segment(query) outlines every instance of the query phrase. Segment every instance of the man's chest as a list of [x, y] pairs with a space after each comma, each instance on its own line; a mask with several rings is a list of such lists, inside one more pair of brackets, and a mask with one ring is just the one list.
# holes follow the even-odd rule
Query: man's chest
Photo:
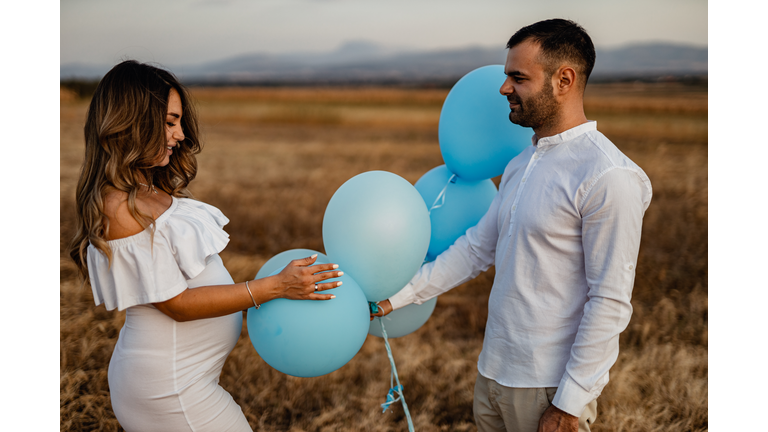
[[575, 177], [559, 164], [550, 162], [545, 159], [533, 165], [523, 165], [511, 172], [511, 176], [499, 208], [498, 221], [499, 236], [524, 235], [522, 236], [579, 236], [581, 231], [581, 215], [577, 206], [583, 179]]

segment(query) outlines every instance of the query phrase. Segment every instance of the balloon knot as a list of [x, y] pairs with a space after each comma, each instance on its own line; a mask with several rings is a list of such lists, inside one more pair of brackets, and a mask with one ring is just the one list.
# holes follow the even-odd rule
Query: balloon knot
[[[382, 413], [385, 413], [388, 408], [394, 403], [400, 400], [402, 392], [402, 386], [398, 385], [390, 389], [386, 397], [386, 402], [381, 405], [383, 409]], [[396, 399], [394, 396], [395, 391], [398, 393], [398, 397]]]

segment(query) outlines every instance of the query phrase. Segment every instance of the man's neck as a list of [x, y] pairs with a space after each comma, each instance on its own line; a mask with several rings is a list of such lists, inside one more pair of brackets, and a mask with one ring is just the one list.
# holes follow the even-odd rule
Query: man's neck
[[587, 122], [588, 120], [582, 111], [581, 116], [573, 116], [567, 119], [563, 119], [560, 121], [554, 121], [543, 125], [533, 129], [538, 138], [542, 138], [554, 136]]
[[563, 103], [557, 115], [552, 117], [550, 121], [546, 122], [540, 126], [533, 129], [538, 138], [542, 138], [556, 135], [585, 123], [588, 121], [584, 112], [583, 105], [583, 99], [580, 97]]

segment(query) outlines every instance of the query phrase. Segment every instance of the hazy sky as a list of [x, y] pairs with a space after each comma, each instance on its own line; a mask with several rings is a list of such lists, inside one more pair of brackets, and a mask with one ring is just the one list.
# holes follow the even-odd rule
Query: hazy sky
[[707, 45], [707, 1], [697, 0], [580, 0], [540, 0], [526, 2], [507, 0], [170, 0], [159, 2], [151, 0], [62, 0], [60, 4], [60, 63], [81, 62], [113, 65], [124, 57], [167, 64], [193, 64], [252, 52], [331, 51], [346, 41], [367, 40], [391, 47], [420, 49], [503, 45], [515, 30], [538, 20], [559, 17], [575, 20], [585, 27], [598, 47], [608, 47], [642, 41], [667, 41]]

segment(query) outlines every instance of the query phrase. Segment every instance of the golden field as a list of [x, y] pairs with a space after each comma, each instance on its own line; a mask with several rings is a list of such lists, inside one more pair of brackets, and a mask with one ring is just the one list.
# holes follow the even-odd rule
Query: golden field
[[[322, 220], [326, 205], [337, 188], [353, 176], [369, 170], [388, 170], [414, 183], [427, 171], [442, 164], [438, 140], [438, 119], [448, 89], [342, 88], [194, 88], [204, 144], [198, 176], [190, 188], [196, 198], [220, 208], [232, 221], [226, 228], [232, 240], [221, 256], [236, 282], [252, 278], [264, 262], [279, 252], [297, 247], [323, 251]], [[708, 208], [707, 87], [676, 84], [601, 84], [588, 87], [585, 103], [588, 117], [598, 121], [598, 128], [648, 173], [655, 192], [645, 218], [633, 298], [634, 316], [620, 340], [621, 350], [609, 383], [598, 400], [598, 416], [593, 431], [700, 431], [708, 429], [708, 357], [707, 235]], [[241, 406], [253, 429], [261, 431], [393, 431], [408, 430], [401, 405], [393, 405], [393, 412], [380, 412], [389, 386], [389, 363], [382, 339], [369, 336], [359, 353], [343, 368], [318, 378], [296, 378], [277, 372], [261, 360], [250, 343], [245, 325], [239, 342], [224, 367], [220, 383]], [[89, 287], [81, 287], [65, 249], [72, 234], [74, 190], [83, 152], [83, 123], [88, 102], [61, 90], [61, 147], [60, 425], [62, 431], [121, 430], [110, 409], [107, 366], [125, 314], [95, 306]], [[472, 395], [487, 314], [487, 301], [494, 274], [493, 269], [441, 296], [430, 320], [416, 332], [390, 342], [416, 431], [473, 431]]]

